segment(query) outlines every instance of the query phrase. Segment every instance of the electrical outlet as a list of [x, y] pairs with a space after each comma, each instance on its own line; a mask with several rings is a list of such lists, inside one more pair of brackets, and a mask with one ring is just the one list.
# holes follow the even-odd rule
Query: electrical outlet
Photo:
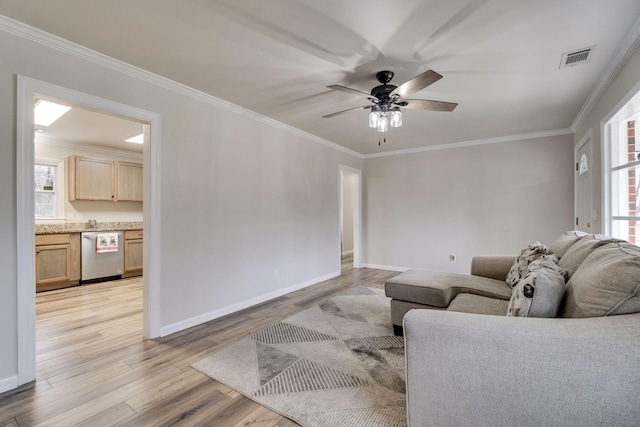
[[274, 277], [274, 279], [278, 279], [279, 277], [279, 271], [278, 269], [274, 269], [273, 275]]
[[449, 255], [449, 260], [451, 263], [455, 263], [456, 261], [456, 256], [454, 255]]

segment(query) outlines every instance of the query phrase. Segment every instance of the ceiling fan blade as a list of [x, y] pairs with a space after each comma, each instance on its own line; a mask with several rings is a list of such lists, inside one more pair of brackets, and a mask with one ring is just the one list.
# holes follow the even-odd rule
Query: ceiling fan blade
[[357, 107], [341, 111], [322, 116], [324, 118], [329, 118], [346, 113], [359, 110], [365, 109], [369, 109], [373, 106], [360, 106], [362, 107]]
[[399, 86], [389, 94], [392, 98], [395, 94], [401, 98], [404, 98], [413, 94], [421, 90], [434, 83], [443, 77], [443, 76], [431, 70], [429, 70], [421, 74], [406, 82]]
[[331, 85], [326, 87], [328, 87], [328, 88], [339, 91], [362, 97], [364, 97], [371, 100], [375, 100], [376, 98], [369, 93], [368, 93], [354, 89], [338, 85]]
[[441, 111], [448, 112], [452, 111], [456, 108], [458, 104], [449, 102], [428, 100], [418, 99], [403, 99], [395, 103], [403, 108], [424, 110], [431, 111]]

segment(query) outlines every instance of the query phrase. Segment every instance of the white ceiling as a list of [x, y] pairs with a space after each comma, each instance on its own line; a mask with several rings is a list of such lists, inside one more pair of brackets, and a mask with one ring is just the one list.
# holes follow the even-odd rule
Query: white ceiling
[[[71, 109], [48, 127], [37, 126], [45, 131], [36, 133], [37, 141], [45, 140], [62, 141], [70, 142], [79, 146], [90, 146], [105, 147], [113, 149], [142, 153], [143, 145], [124, 141], [143, 132], [143, 125], [136, 121], [85, 109], [78, 106], [73, 105]], [[61, 102], [57, 100], [49, 99], [55, 102]]]
[[[584, 103], [610, 65], [624, 39], [640, 15], [640, 0], [410, 0], [396, 1], [364, 0], [191, 0], [140, 0], [124, 2], [93, 0], [1, 0], [0, 13], [95, 50], [365, 154], [482, 139], [570, 128]], [[412, 97], [460, 103], [452, 113], [404, 110], [404, 127], [390, 130], [386, 143], [379, 147], [377, 132], [367, 127], [367, 110], [324, 119], [325, 114], [367, 104], [366, 100], [327, 89], [327, 85], [338, 84], [369, 92], [377, 83], [373, 74], [384, 69], [394, 70], [396, 86], [431, 68], [445, 77]], [[572, 68], [559, 69], [561, 53], [596, 45], [592, 61]]]

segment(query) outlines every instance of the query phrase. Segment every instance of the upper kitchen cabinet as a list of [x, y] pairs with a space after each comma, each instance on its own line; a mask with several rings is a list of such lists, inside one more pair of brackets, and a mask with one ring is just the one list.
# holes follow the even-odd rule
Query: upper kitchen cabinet
[[119, 161], [117, 162], [117, 184], [116, 199], [120, 201], [143, 201], [143, 164]]
[[115, 200], [115, 166], [113, 161], [86, 158], [82, 157], [70, 156], [68, 163], [69, 200], [106, 200], [110, 201]]
[[68, 162], [69, 200], [116, 201], [143, 201], [143, 165], [138, 163], [87, 158], [76, 156], [70, 156]]

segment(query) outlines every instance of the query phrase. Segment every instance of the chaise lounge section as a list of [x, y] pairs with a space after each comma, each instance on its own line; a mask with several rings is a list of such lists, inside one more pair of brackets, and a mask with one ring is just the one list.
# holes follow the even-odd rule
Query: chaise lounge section
[[[473, 257], [470, 275], [464, 274], [413, 269], [407, 271], [387, 280], [385, 284], [385, 295], [391, 299], [391, 317], [395, 335], [402, 335], [402, 322], [405, 314], [412, 309], [424, 309], [447, 310], [453, 302], [452, 310], [459, 310], [468, 304], [468, 295], [474, 295], [487, 297], [486, 306], [481, 308], [481, 312], [494, 311], [498, 315], [503, 305], [500, 301], [508, 302], [511, 297], [512, 291], [505, 281], [510, 268], [514, 261], [515, 256], [504, 256], [500, 257]], [[474, 306], [468, 306], [469, 312], [475, 312]], [[501, 315], [506, 313], [506, 305]]]

